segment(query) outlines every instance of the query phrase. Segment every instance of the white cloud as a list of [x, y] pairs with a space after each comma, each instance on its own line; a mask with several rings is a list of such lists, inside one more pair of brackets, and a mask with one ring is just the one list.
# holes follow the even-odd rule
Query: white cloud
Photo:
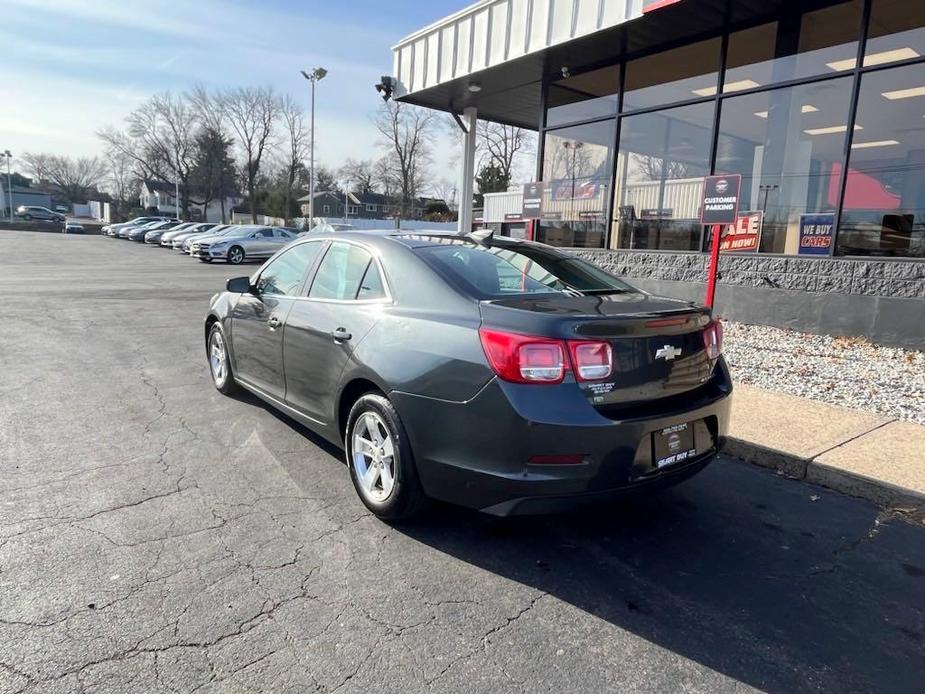
[[[356, 18], [349, 15], [343, 24], [310, 16], [310, 6], [287, 12], [222, 0], [195, 0], [183, 3], [169, 0], [147, 0], [144, 4], [113, 0], [1, 0], [10, 30], [0, 29], [0, 41], [13, 59], [0, 66], [0, 81], [7, 95], [0, 109], [0, 126], [5, 146], [18, 151], [55, 151], [74, 155], [97, 154], [102, 148], [94, 132], [108, 125], [120, 126], [125, 116], [139, 103], [160, 90], [184, 91], [199, 82], [210, 87], [270, 83], [308, 107], [308, 87], [298, 70], [321, 65], [330, 71], [317, 90], [318, 161], [335, 168], [347, 157], [373, 159], [382, 155], [371, 118], [380, 102], [371, 85], [392, 66], [390, 48], [398, 33], [355, 26]], [[455, 177], [450, 158], [456, 150], [441, 138], [434, 161], [437, 177]], [[67, 37], [63, 40], [48, 30], [48, 26]]]

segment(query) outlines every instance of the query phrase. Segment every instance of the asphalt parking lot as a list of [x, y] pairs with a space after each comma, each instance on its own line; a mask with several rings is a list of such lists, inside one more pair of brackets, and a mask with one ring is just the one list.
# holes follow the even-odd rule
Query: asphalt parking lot
[[208, 300], [229, 276], [253, 271], [197, 262], [172, 251], [109, 238], [0, 231], [0, 685], [0, 692], [336, 691], [340, 692], [741, 691], [919, 691], [925, 671], [925, 527], [865, 503], [723, 458], [690, 482], [658, 496], [581, 514], [501, 521], [442, 506], [416, 525], [389, 527], [369, 515], [354, 494], [339, 452], [251, 397], [223, 398], [211, 385], [204, 357], [202, 319]]

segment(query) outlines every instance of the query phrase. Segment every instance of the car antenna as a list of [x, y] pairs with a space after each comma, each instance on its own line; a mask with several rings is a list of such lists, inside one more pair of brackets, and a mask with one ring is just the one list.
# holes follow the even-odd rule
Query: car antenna
[[493, 238], [494, 232], [492, 229], [484, 229], [476, 231], [472, 231], [465, 236], [479, 245], [490, 246]]

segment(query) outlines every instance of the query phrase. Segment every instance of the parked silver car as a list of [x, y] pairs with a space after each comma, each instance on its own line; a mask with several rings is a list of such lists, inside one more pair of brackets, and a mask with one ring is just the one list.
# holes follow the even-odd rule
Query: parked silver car
[[222, 225], [204, 233], [194, 234], [181, 240], [181, 244], [179, 248], [184, 254], [191, 254], [191, 245], [199, 239], [209, 236], [223, 236], [233, 232], [237, 227], [234, 225]]
[[16, 210], [15, 215], [24, 220], [43, 220], [64, 222], [66, 218], [63, 214], [53, 211], [45, 207], [39, 206], [30, 206], [20, 205]]
[[111, 237], [118, 237], [120, 229], [131, 228], [143, 225], [149, 224], [160, 221], [169, 221], [170, 217], [156, 216], [146, 216], [135, 218], [127, 222], [120, 223], [104, 226], [101, 233]]
[[171, 237], [168, 243], [174, 250], [181, 250], [188, 251], [188, 246], [183, 245], [190, 239], [212, 234], [217, 233], [221, 230], [227, 229], [230, 225], [209, 225], [209, 227], [202, 231], [194, 230], [187, 230]]
[[191, 244], [191, 254], [204, 262], [211, 262], [215, 260], [225, 260], [230, 264], [240, 264], [247, 260], [268, 258], [281, 248], [297, 237], [293, 232], [282, 228], [253, 225], [235, 227], [222, 236], [207, 236], [197, 240]]
[[168, 220], [156, 220], [137, 225], [121, 225], [117, 230], [115, 235], [119, 238], [127, 239], [132, 232], [138, 229], [150, 230]]
[[216, 224], [217, 223], [197, 222], [186, 228], [176, 228], [169, 231], [162, 235], [160, 241], [161, 246], [171, 247], [173, 239], [181, 235], [185, 237], [188, 235], [196, 233], [204, 233], [220, 225]]
[[184, 230], [189, 230], [196, 226], [196, 223], [192, 222], [187, 222], [171, 228], [167, 228], [161, 227], [147, 231], [144, 235], [144, 243], [149, 244], [159, 244], [163, 235], [171, 231]]

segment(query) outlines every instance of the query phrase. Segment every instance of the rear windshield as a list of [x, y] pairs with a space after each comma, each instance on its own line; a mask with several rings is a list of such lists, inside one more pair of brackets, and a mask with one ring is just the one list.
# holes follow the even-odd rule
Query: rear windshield
[[552, 293], [556, 292], [590, 294], [619, 293], [636, 291], [629, 285], [589, 263], [578, 258], [552, 253], [537, 247], [518, 247], [480, 246], [461, 243], [420, 248], [419, 252], [437, 268], [478, 295], [489, 297], [501, 297], [520, 294]]

